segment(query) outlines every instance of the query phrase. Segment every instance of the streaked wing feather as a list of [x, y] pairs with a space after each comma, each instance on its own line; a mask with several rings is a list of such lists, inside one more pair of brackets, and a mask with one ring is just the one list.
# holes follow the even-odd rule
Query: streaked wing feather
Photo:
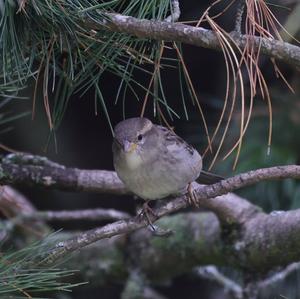
[[195, 150], [191, 145], [187, 143], [180, 137], [172, 131], [162, 126], [156, 126], [165, 133], [164, 137], [166, 141], [168, 141], [169, 146], [175, 144], [179, 147], [185, 149], [191, 156], [193, 155]]

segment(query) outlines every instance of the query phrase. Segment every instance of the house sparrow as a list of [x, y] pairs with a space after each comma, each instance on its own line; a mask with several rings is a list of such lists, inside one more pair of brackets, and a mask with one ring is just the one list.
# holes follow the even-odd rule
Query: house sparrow
[[117, 124], [114, 132], [115, 134], [113, 144], [113, 160], [115, 169], [119, 177], [130, 191], [147, 201], [150, 200], [161, 199], [171, 195], [177, 195], [186, 193], [189, 188], [190, 184], [198, 178], [204, 183], [211, 183], [216, 182], [222, 179], [221, 177], [202, 171], [202, 159], [198, 151], [178, 136], [172, 131], [162, 126], [154, 124], [147, 118], [129, 118]]

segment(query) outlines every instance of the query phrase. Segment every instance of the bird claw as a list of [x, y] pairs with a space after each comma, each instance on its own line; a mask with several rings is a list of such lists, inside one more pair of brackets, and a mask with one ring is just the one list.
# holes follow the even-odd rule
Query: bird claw
[[187, 201], [189, 205], [193, 205], [198, 208], [199, 208], [199, 203], [196, 197], [191, 183], [189, 183], [187, 189], [188, 195], [187, 197]]
[[139, 216], [143, 216], [144, 215], [146, 217], [148, 224], [152, 230], [152, 231], [156, 231], [156, 229], [151, 220], [149, 214], [150, 214], [155, 217], [157, 217], [157, 215], [154, 210], [150, 207], [148, 203], [150, 201], [146, 201], [143, 205], [141, 212], [140, 211]]
[[155, 226], [151, 220], [150, 215], [150, 213], [153, 217], [157, 218], [158, 216], [154, 210], [148, 205], [149, 201], [146, 201], [143, 205], [141, 212], [139, 214], [140, 217], [145, 216], [148, 223], [148, 227], [152, 234], [156, 237], [167, 237], [171, 236], [174, 232], [172, 230], [166, 229], [166, 230], [161, 228], [156, 225]]
[[151, 216], [157, 217], [157, 215], [154, 210], [150, 207], [148, 203], [150, 202], [148, 201], [146, 201], [143, 205], [143, 210], [142, 212], [146, 213], [144, 214], [149, 213], [153, 215]]

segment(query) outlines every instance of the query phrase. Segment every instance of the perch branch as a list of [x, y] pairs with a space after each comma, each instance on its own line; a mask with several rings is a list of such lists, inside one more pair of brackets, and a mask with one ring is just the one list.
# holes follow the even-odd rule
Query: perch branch
[[[257, 207], [245, 200], [233, 194], [228, 193], [241, 188], [265, 180], [291, 178], [300, 178], [300, 166], [294, 165], [287, 165], [255, 170], [229, 178], [215, 184], [205, 186], [194, 183], [194, 192], [200, 206], [213, 211], [224, 225], [234, 225], [243, 227], [243, 234], [235, 245], [247, 258], [231, 262], [245, 268], [249, 265], [253, 268], [268, 269], [272, 263], [278, 265], [285, 265], [294, 261], [299, 257], [299, 253], [296, 249], [300, 244], [294, 244], [299, 238], [295, 237], [300, 233], [300, 214], [299, 210], [285, 212], [274, 215], [267, 215], [259, 211]], [[73, 190], [93, 190], [99, 192], [108, 192], [116, 194], [124, 194], [128, 192], [115, 173], [110, 171], [80, 170], [56, 165], [52, 166], [48, 162], [43, 166], [29, 164], [23, 163], [22, 156], [14, 154], [5, 157], [0, 165], [0, 183], [14, 183], [32, 185], [36, 184], [45, 187], [59, 188]], [[109, 238], [117, 235], [130, 233], [149, 224], [143, 217], [137, 216], [130, 219], [122, 220], [97, 228], [79, 234], [73, 238], [58, 243], [56, 247], [50, 252], [45, 261], [50, 262], [104, 238]], [[187, 207], [187, 194], [166, 203], [155, 211], [156, 216], [149, 215], [152, 222], [168, 214]], [[274, 255], [269, 248], [270, 244], [276, 245], [277, 250], [281, 255]], [[93, 181], [89, 182], [90, 172], [93, 176]], [[80, 178], [80, 188], [77, 180]], [[88, 188], [84, 188], [86, 181]], [[259, 254], [264, 250], [264, 255]], [[260, 236], [256, 235], [259, 230]]]
[[[2, 164], [0, 164], [0, 183], [5, 184], [20, 184], [30, 186], [38, 186], [46, 188], [77, 191], [90, 191], [103, 193], [122, 194], [129, 193], [117, 176], [115, 172], [99, 170], [82, 170], [74, 168], [67, 168], [56, 164], [52, 166], [48, 163], [43, 162], [45, 166], [41, 166], [37, 164], [27, 164], [29, 159], [27, 155], [11, 154], [2, 159]], [[229, 198], [220, 196], [263, 180], [267, 180], [289, 178], [300, 178], [300, 166], [294, 165], [287, 165], [255, 170], [229, 178], [215, 184], [206, 186], [201, 186], [195, 183], [194, 185], [196, 198], [198, 198], [200, 206], [207, 208], [215, 212], [221, 220], [241, 223], [249, 218], [257, 209], [247, 201], [242, 199], [237, 200], [233, 195]], [[183, 208], [187, 205], [185, 195], [163, 207], [160, 214], [159, 212], [160, 217]]]

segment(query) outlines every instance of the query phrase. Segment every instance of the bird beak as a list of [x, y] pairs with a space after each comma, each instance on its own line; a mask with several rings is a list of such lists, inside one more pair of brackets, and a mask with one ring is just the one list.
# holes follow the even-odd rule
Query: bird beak
[[126, 140], [123, 145], [123, 148], [126, 153], [131, 153], [135, 151], [137, 147], [137, 144], [132, 142], [130, 142]]

